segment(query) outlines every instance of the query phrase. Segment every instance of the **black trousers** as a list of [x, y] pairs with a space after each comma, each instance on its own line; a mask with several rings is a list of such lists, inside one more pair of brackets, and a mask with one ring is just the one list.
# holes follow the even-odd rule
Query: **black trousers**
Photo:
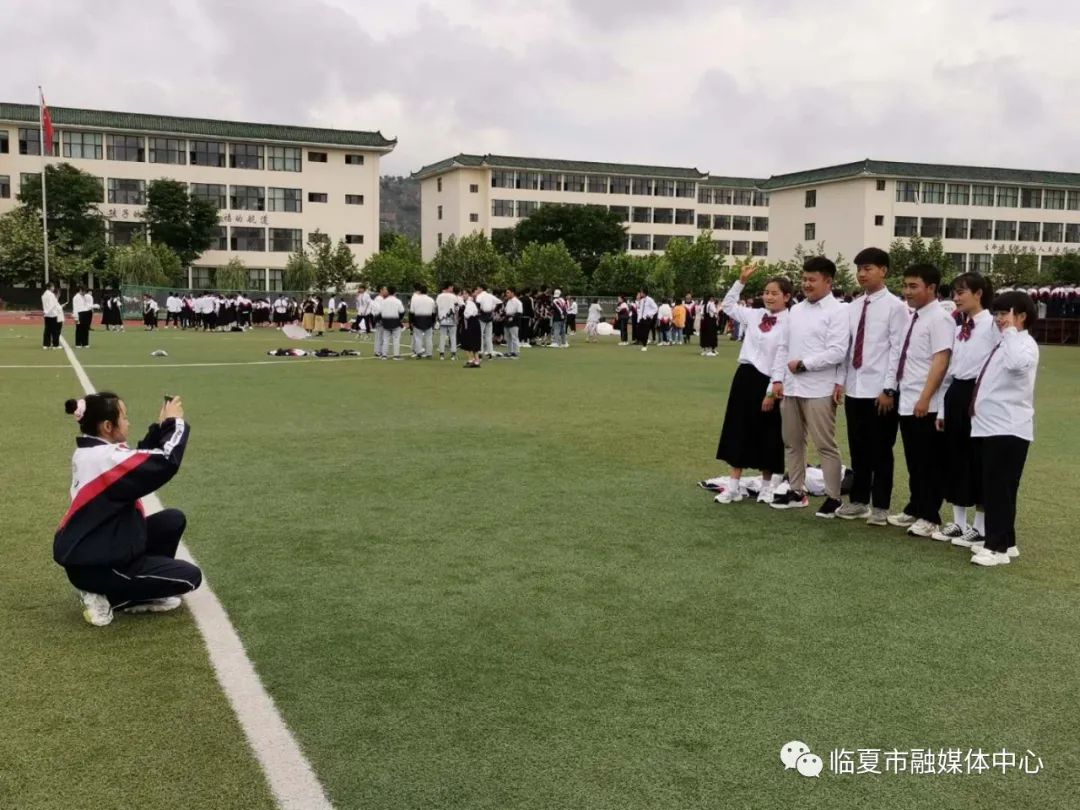
[[63, 323], [62, 319], [53, 317], [44, 317], [43, 340], [43, 347], [59, 347], [59, 340], [61, 333]]
[[92, 312], [88, 311], [84, 311], [79, 313], [76, 325], [75, 344], [78, 347], [82, 347], [89, 346], [89, 335], [92, 318]]
[[178, 509], [165, 509], [147, 518], [147, 553], [122, 568], [90, 566], [68, 566], [66, 570], [70, 582], [78, 589], [105, 595], [114, 609], [126, 607], [136, 603], [192, 592], [201, 585], [202, 575], [199, 568], [187, 562], [174, 559], [186, 522], [185, 515]]
[[628, 342], [628, 320], [621, 317], [618, 321], [620, 336], [620, 340], [623, 344]]
[[850, 502], [871, 505], [876, 508], [889, 510], [894, 480], [894, 448], [898, 432], [899, 416], [895, 407], [885, 415], [878, 415], [876, 398], [856, 398], [848, 396], [845, 400], [845, 411], [851, 462], [854, 478], [850, 494]]
[[944, 497], [943, 492], [944, 445], [943, 434], [936, 429], [937, 413], [930, 413], [923, 417], [899, 416], [900, 428], [909, 478], [910, 501], [904, 511], [911, 516], [936, 524], [940, 524], [940, 511]]
[[636, 325], [635, 342], [644, 347], [647, 345], [650, 335], [655, 330], [655, 318], [639, 318]]
[[972, 439], [981, 465], [986, 537], [985, 544], [987, 549], [998, 552], [1004, 552], [1016, 545], [1015, 523], [1017, 495], [1030, 444], [1027, 440], [1007, 435]]

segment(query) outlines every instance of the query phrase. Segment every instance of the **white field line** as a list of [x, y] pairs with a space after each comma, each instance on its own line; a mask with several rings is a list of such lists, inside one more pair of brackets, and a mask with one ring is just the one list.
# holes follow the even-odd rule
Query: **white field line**
[[[204, 639], [215, 674], [256, 756], [278, 805], [283, 810], [332, 810], [332, 806], [304, 754], [259, 678], [228, 615], [206, 580], [205, 571], [202, 587], [183, 597]], [[95, 389], [67, 341], [60, 339], [72, 368], [86, 393], [93, 393]], [[148, 515], [163, 509], [158, 495], [152, 494], [143, 499]], [[178, 558], [195, 562], [185, 544], [180, 543]]]
[[[170, 363], [166, 362], [142, 364], [87, 364], [82, 368], [95, 369], [121, 369], [154, 368], [213, 367], [260, 365], [303, 365], [300, 361], [311, 360], [320, 362], [312, 364], [319, 364], [338, 361], [374, 360], [374, 357], [303, 358], [285, 358], [269, 361], [250, 361], [199, 363]], [[23, 365], [0, 365], [0, 369], [66, 368], [66, 366], [55, 364], [33, 365], [25, 364]]]

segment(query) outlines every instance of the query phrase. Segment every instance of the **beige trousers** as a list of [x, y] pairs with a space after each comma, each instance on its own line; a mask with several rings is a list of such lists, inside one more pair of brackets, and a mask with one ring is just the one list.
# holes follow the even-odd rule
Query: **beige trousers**
[[790, 486], [793, 491], [805, 492], [806, 446], [808, 436], [816, 447], [824, 476], [827, 497], [840, 499], [841, 489], [841, 460], [835, 438], [836, 404], [831, 396], [815, 398], [785, 397], [780, 402], [782, 422], [782, 434], [785, 447], [785, 460]]

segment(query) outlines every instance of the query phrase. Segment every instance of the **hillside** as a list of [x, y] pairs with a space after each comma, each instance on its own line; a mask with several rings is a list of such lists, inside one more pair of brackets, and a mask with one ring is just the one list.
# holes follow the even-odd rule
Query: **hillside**
[[406, 176], [381, 176], [380, 181], [380, 231], [401, 233], [416, 241], [420, 240], [420, 183]]

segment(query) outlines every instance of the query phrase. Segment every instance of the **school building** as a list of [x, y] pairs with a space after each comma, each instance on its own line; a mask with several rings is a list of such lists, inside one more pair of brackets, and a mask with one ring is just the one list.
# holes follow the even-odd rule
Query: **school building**
[[[250, 289], [279, 290], [282, 286], [282, 271], [291, 252], [306, 244], [309, 234], [317, 230], [334, 241], [344, 239], [361, 265], [379, 246], [379, 160], [396, 146], [396, 140], [385, 138], [381, 133], [55, 107], [50, 107], [54, 134], [50, 163], [67, 162], [101, 179], [100, 210], [107, 216], [109, 242], [120, 245], [146, 236], [140, 215], [145, 206], [147, 183], [164, 177], [187, 183], [192, 194], [212, 202], [220, 212], [216, 241], [189, 270], [189, 287], [214, 288], [214, 270], [236, 257], [248, 267]], [[35, 105], [0, 103], [0, 215], [16, 206], [18, 190], [27, 177], [42, 172], [39, 108]]]

